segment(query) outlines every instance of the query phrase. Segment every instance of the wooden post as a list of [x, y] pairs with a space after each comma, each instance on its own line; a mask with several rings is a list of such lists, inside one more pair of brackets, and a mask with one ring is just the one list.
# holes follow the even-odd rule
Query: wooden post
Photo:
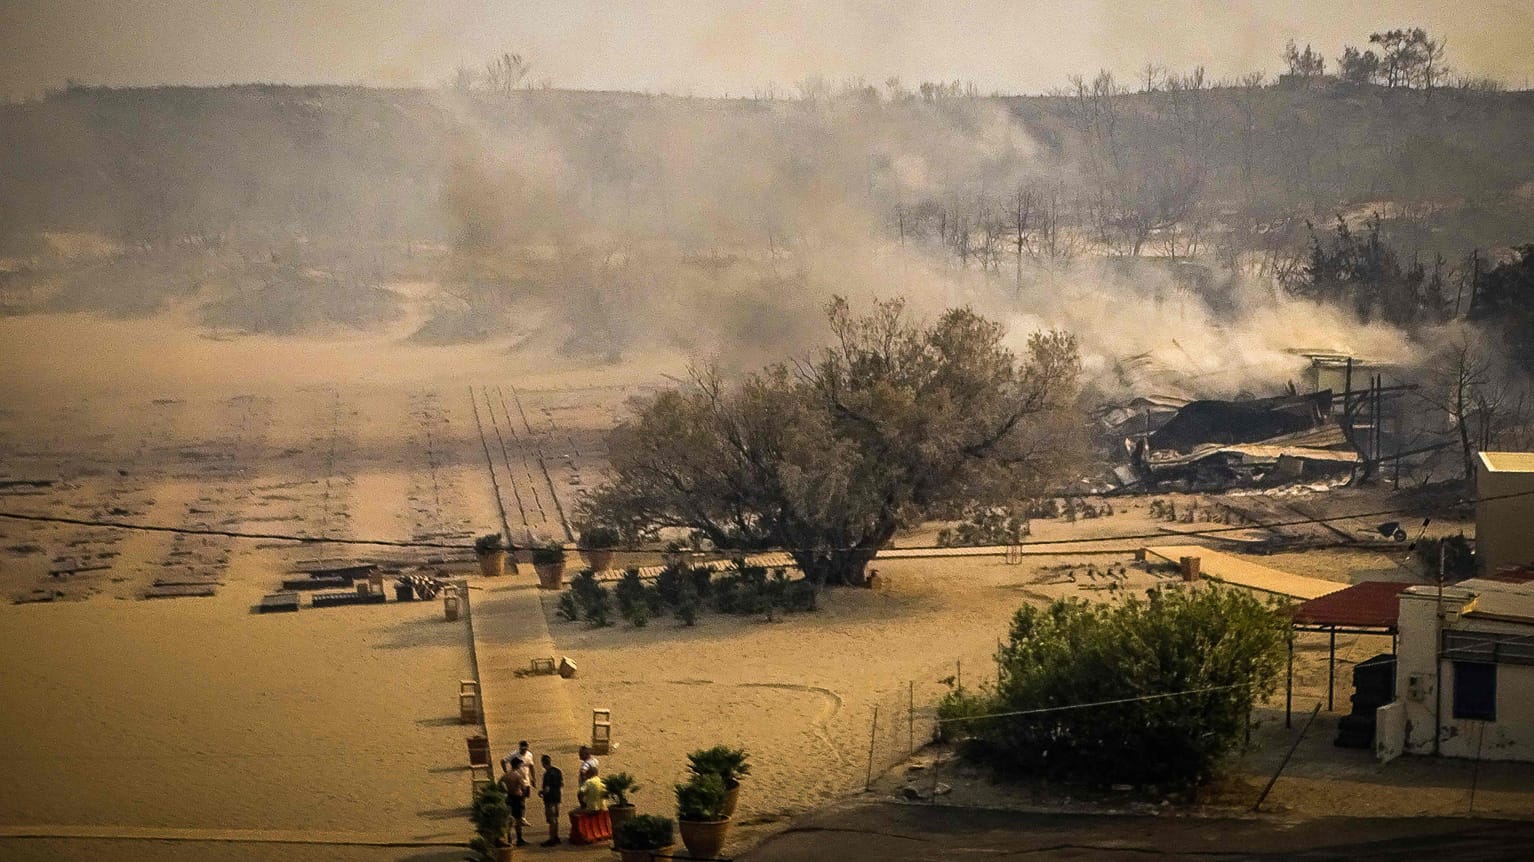
[[908, 682], [908, 752], [914, 752], [914, 680]]
[[1258, 812], [1261, 805], [1265, 800], [1300, 743], [1303, 739], [1320, 710], [1322, 704], [1318, 702], [1304, 726], [1285, 755], [1279, 766], [1259, 796], [1252, 809], [1253, 812]]
[[874, 707], [870, 733], [870, 745], [865, 784], [865, 791], [871, 789], [871, 784], [877, 725], [878, 713], [878, 706], [877, 703]]
[[1330, 632], [1328, 675], [1328, 689], [1327, 708], [1328, 712], [1334, 711], [1334, 691], [1335, 663], [1336, 637], [1336, 627], [1332, 626]]
[[1294, 644], [1294, 633], [1291, 627], [1288, 639], [1288, 655], [1286, 685], [1286, 729], [1292, 727], [1293, 674]]

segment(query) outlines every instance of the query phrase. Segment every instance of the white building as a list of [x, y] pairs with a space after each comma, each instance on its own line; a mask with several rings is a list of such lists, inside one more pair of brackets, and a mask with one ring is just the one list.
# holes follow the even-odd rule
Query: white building
[[1533, 570], [1522, 576], [1509, 574], [1500, 579], [1479, 578], [1444, 587], [1413, 586], [1400, 595], [1396, 685], [1396, 701], [1377, 711], [1376, 748], [1382, 761], [1405, 753], [1499, 760], [1534, 760], [1534, 582], [1517, 582], [1520, 577], [1534, 578]]
[[1476, 557], [1478, 570], [1483, 574], [1493, 574], [1505, 566], [1521, 566], [1534, 564], [1534, 452], [1479, 452], [1476, 481], [1477, 506]]

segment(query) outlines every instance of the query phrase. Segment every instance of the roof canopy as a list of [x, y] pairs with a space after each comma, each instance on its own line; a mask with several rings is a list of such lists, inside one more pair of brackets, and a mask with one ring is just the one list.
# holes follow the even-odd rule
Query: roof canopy
[[1408, 583], [1370, 581], [1353, 585], [1341, 590], [1303, 602], [1294, 611], [1293, 621], [1296, 626], [1347, 629], [1377, 629], [1394, 632], [1397, 626], [1399, 611], [1399, 595], [1412, 585]]

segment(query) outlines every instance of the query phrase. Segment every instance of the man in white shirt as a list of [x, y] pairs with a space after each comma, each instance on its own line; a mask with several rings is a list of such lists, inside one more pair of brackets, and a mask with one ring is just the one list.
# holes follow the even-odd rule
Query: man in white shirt
[[579, 772], [579, 784], [598, 774], [599, 762], [592, 752], [589, 746], [580, 746], [578, 753], [581, 762]]

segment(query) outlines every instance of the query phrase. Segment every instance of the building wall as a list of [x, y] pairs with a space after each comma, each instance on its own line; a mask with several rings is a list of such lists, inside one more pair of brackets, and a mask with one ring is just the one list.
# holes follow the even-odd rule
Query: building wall
[[[1452, 757], [1534, 761], [1534, 665], [1496, 664], [1496, 721], [1458, 720], [1453, 717], [1454, 689], [1454, 662], [1445, 660], [1434, 675], [1438, 649], [1437, 599], [1434, 587], [1414, 587], [1402, 594], [1399, 623], [1397, 701], [1404, 709], [1404, 723], [1381, 724], [1378, 747], [1384, 752], [1396, 749], [1412, 754], [1434, 754], [1435, 727], [1439, 754]], [[1534, 636], [1534, 624], [1505, 623], [1460, 616], [1459, 611], [1473, 596], [1467, 591], [1451, 587], [1444, 589], [1445, 628], [1463, 632], [1498, 632]], [[1390, 733], [1404, 734], [1402, 739], [1391, 738]]]
[[1476, 545], [1477, 567], [1483, 573], [1492, 573], [1502, 566], [1534, 563], [1534, 472], [1492, 472], [1483, 459], [1478, 459], [1476, 492], [1478, 499], [1525, 492], [1530, 496], [1478, 503], [1476, 514]]

